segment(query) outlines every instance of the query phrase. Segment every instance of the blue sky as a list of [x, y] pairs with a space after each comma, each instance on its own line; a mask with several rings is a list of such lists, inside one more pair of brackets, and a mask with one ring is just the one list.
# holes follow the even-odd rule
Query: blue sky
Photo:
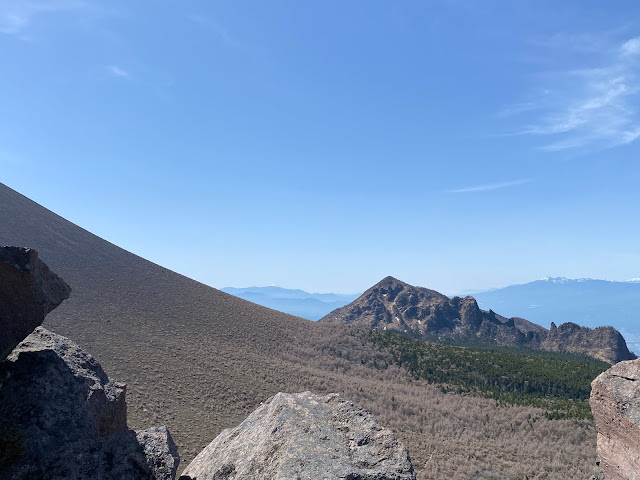
[[624, 280], [640, 276], [640, 4], [636, 1], [437, 1], [170, 1], [107, 2], [72, 0], [0, 1], [0, 181], [93, 232], [137, 254], [216, 287], [275, 284], [312, 291], [359, 292], [387, 275], [449, 293], [525, 282], [548, 275]]

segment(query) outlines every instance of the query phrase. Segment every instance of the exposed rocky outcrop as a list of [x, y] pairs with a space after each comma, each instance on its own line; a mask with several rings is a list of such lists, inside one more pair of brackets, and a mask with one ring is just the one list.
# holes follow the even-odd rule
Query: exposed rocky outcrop
[[236, 428], [225, 430], [204, 449], [184, 471], [180, 480], [292, 479], [413, 480], [415, 475], [406, 449], [395, 437], [391, 431], [378, 425], [373, 417], [361, 408], [335, 394], [319, 396], [306, 392], [294, 394], [279, 393], [257, 409]]
[[640, 359], [618, 363], [604, 372], [593, 381], [590, 402], [598, 433], [597, 438], [597, 453], [602, 471], [607, 480], [640, 480]]
[[612, 327], [601, 327], [594, 330], [571, 323], [567, 323], [550, 330], [521, 318], [505, 318], [492, 311], [481, 310], [473, 297], [458, 297], [450, 298], [435, 291], [410, 285], [391, 277], [387, 277], [369, 289], [353, 302], [326, 315], [320, 321], [352, 325], [376, 330], [395, 331], [426, 340], [505, 346], [519, 346], [538, 349], [584, 354], [612, 363], [636, 358], [629, 350], [621, 334]]
[[63, 301], [69, 297], [71, 289], [65, 282], [48, 268], [46, 264], [39, 259], [36, 251], [28, 248], [4, 246], [0, 248], [0, 332], [0, 362], [6, 358], [12, 350], [38, 326], [41, 325], [46, 315]]
[[629, 351], [622, 335], [612, 327], [600, 327], [593, 329], [581, 326], [571, 322], [567, 322], [557, 327], [553, 324], [546, 337], [541, 343], [541, 348], [550, 351], [558, 351], [574, 353], [585, 353], [612, 364], [625, 360], [630, 360], [636, 357]]
[[124, 479], [156, 479], [169, 480], [174, 479], [179, 460], [176, 448], [165, 427], [137, 432], [127, 429], [124, 384], [110, 381], [96, 360], [68, 339], [39, 327], [20, 344], [0, 366], [0, 391], [1, 429], [15, 431], [20, 454], [11, 465], [5, 465], [5, 471], [0, 472], [0, 478], [23, 479], [37, 478], [52, 479], [83, 478]]

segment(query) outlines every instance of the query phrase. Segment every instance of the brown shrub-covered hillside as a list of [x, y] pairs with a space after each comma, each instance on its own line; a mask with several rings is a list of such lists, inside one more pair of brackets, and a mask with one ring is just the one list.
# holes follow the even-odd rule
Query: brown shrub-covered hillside
[[73, 287], [72, 296], [46, 319], [45, 327], [70, 338], [97, 358], [111, 378], [128, 383], [129, 424], [133, 427], [167, 424], [180, 450], [184, 466], [222, 430], [240, 423], [261, 402], [279, 391], [337, 392], [373, 413], [382, 425], [391, 427], [406, 444], [420, 479], [467, 479], [479, 471], [493, 471], [518, 478], [582, 480], [590, 475], [595, 456], [595, 431], [591, 421], [547, 420], [540, 410], [528, 407], [497, 407], [494, 400], [441, 392], [438, 388], [412, 378], [403, 370], [392, 364], [392, 358], [369, 341], [365, 332], [348, 326], [320, 324], [270, 310], [221, 292], [142, 259], [83, 230], [0, 183], [0, 243], [34, 247], [42, 260]]

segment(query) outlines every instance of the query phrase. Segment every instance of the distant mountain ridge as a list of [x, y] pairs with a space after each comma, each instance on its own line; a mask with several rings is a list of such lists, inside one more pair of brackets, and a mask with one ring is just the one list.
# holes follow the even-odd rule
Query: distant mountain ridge
[[333, 310], [343, 306], [356, 299], [360, 295], [356, 294], [311, 293], [298, 289], [290, 289], [274, 286], [266, 287], [248, 287], [244, 288], [224, 287], [222, 291], [257, 304], [279, 311], [311, 320], [317, 320]]
[[614, 281], [585, 278], [571, 279], [560, 277], [544, 277], [546, 278], [523, 284], [515, 285], [474, 294], [480, 308], [486, 309], [491, 308], [499, 311], [506, 316], [521, 316], [546, 326], [553, 322], [557, 324], [569, 321], [590, 327], [601, 325], [611, 325], [622, 332], [632, 350], [640, 353], [640, 283], [637, 278], [626, 281]]
[[335, 310], [319, 320], [323, 322], [353, 325], [378, 330], [396, 331], [427, 340], [506, 346], [525, 347], [550, 351], [559, 351], [584, 354], [612, 363], [636, 358], [628, 349], [622, 335], [612, 327], [600, 327], [592, 329], [568, 322], [556, 327], [554, 323], [550, 330], [519, 317], [507, 318], [497, 314], [492, 310], [481, 310], [473, 297], [449, 297], [430, 289], [410, 285], [391, 277], [386, 277], [348, 305]]

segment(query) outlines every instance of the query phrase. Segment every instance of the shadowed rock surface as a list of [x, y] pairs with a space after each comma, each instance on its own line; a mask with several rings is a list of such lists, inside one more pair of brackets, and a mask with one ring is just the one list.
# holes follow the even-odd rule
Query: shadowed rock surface
[[179, 457], [177, 452], [177, 448], [166, 426], [159, 426], [144, 430], [140, 430], [136, 431], [136, 436], [138, 443], [142, 446], [144, 454], [151, 471], [153, 479], [162, 479], [171, 480], [175, 479], [177, 469], [179, 465]]
[[36, 251], [28, 248], [5, 246], [0, 249], [0, 332], [0, 362], [6, 358], [13, 349], [37, 327], [42, 324], [46, 315], [63, 301], [68, 298], [71, 291], [70, 287], [59, 277], [48, 268], [46, 264], [39, 259]]
[[412, 286], [392, 277], [386, 277], [351, 303], [332, 312], [322, 318], [320, 322], [352, 325], [376, 330], [395, 331], [426, 340], [502, 346], [523, 347], [545, 350], [585, 354], [612, 364], [624, 360], [634, 359], [635, 355], [629, 351], [622, 335], [612, 327], [601, 327], [594, 330], [571, 323], [567, 323], [550, 330], [521, 318], [505, 318], [492, 311], [481, 310], [472, 296], [451, 298], [430, 289]]
[[602, 471], [607, 480], [640, 480], [640, 359], [618, 363], [597, 377], [592, 383], [592, 389], [590, 401], [592, 412], [596, 422], [597, 430], [597, 452]]
[[16, 347], [5, 361], [0, 364], [0, 408], [2, 412], [1, 428], [15, 430], [20, 453], [11, 465], [4, 465], [5, 471], [0, 472], [0, 478], [21, 479], [41, 478], [46, 479], [88, 478], [114, 479], [173, 479], [179, 462], [176, 448], [166, 428], [137, 433], [127, 428], [126, 417], [125, 384], [110, 381], [94, 358], [68, 339], [39, 327]]
[[181, 480], [266, 479], [296, 479], [413, 480], [415, 476], [407, 451], [390, 430], [381, 427], [370, 414], [361, 408], [335, 394], [320, 396], [305, 392], [294, 394], [279, 393], [256, 410], [236, 428], [225, 430], [204, 449], [183, 472]]

